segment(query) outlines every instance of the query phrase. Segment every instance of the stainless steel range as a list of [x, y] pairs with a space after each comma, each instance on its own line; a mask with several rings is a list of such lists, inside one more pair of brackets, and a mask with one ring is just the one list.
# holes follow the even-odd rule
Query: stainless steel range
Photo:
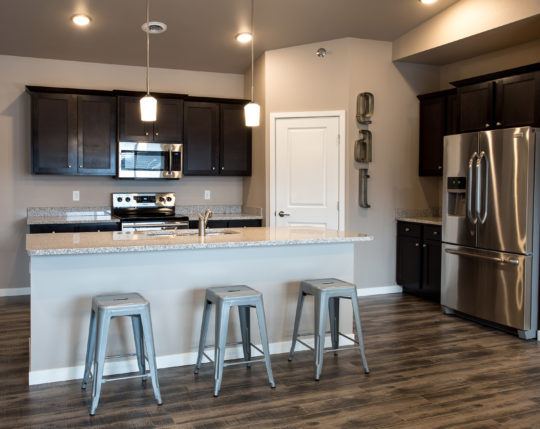
[[121, 222], [122, 231], [140, 231], [185, 229], [189, 228], [189, 218], [186, 216], [177, 216], [175, 213], [175, 194], [171, 192], [166, 193], [112, 193], [112, 214], [120, 218]]

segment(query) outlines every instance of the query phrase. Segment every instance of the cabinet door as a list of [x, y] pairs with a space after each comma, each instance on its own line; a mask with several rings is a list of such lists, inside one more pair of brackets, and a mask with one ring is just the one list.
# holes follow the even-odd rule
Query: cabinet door
[[441, 276], [441, 242], [439, 241], [426, 240], [422, 246], [422, 292], [429, 298], [436, 299], [440, 298]]
[[493, 101], [494, 99], [494, 82], [490, 81], [473, 85], [466, 86], [458, 88], [458, 106], [459, 128], [460, 132], [464, 132], [480, 130], [493, 127], [494, 123]]
[[244, 109], [243, 104], [220, 104], [220, 175], [226, 175], [247, 176], [251, 175], [251, 128], [245, 126], [244, 113]]
[[78, 134], [78, 173], [88, 175], [116, 175], [116, 97], [110, 96], [100, 96], [78, 95], [77, 100]]
[[158, 100], [156, 121], [154, 124], [154, 141], [159, 142], [171, 142], [178, 143], [182, 142], [183, 128], [183, 99], [174, 99], [162, 98]]
[[397, 254], [396, 277], [397, 284], [401, 285], [404, 289], [412, 291], [419, 291], [421, 286], [420, 281], [421, 248], [420, 243], [420, 238], [400, 236], [397, 237]]
[[184, 156], [183, 175], [214, 175], [218, 174], [218, 151], [219, 147], [218, 136], [218, 127], [219, 105], [215, 103], [186, 101], [184, 104]]
[[442, 176], [443, 154], [443, 145], [445, 130], [446, 108], [446, 97], [442, 95], [440, 96], [421, 99], [420, 104], [420, 111], [419, 170], [419, 176]]
[[119, 141], [132, 141], [149, 142], [153, 140], [153, 122], [143, 122], [140, 118], [140, 97], [130, 96], [118, 96], [118, 137]]
[[32, 173], [59, 174], [77, 174], [77, 133], [76, 96], [69, 94], [37, 93], [32, 93], [32, 122], [31, 127], [32, 157]]
[[450, 94], [446, 96], [446, 119], [445, 130], [444, 135], [459, 133], [458, 120], [458, 116], [457, 95], [455, 92], [454, 94]]
[[536, 119], [539, 115], [538, 108], [539, 101], [536, 96], [540, 94], [540, 73], [530, 73], [519, 75], [506, 78], [496, 81], [496, 127], [510, 127], [531, 125], [535, 125]]

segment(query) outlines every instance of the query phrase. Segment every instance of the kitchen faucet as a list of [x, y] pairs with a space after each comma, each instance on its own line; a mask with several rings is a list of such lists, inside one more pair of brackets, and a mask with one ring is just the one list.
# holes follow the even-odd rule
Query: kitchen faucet
[[205, 236], [206, 229], [208, 220], [212, 216], [213, 212], [212, 211], [207, 209], [204, 214], [204, 215], [199, 212], [198, 215], [199, 220], [198, 231], [198, 235], [201, 236]]

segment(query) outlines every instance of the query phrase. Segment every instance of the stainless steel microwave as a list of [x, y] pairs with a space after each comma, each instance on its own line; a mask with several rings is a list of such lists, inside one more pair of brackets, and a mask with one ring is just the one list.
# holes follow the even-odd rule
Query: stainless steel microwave
[[182, 177], [183, 155], [183, 145], [179, 143], [157, 143], [135, 142], [119, 142], [118, 147], [118, 178], [145, 179], [178, 179]]

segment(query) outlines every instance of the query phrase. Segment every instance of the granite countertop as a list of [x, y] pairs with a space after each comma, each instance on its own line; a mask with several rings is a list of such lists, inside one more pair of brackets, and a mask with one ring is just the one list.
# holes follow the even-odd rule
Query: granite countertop
[[[121, 221], [118, 217], [112, 215], [110, 207], [81, 207], [77, 208], [63, 207], [48, 208], [46, 207], [38, 208], [28, 208], [27, 213], [27, 225], [49, 224], [90, 223], [117, 223]], [[262, 209], [237, 206], [212, 206], [176, 206], [176, 214], [188, 216], [190, 220], [198, 220], [198, 212], [204, 213], [207, 208], [214, 212], [211, 219], [215, 220], [250, 219], [263, 219], [262, 213]]]
[[442, 226], [442, 219], [441, 217], [429, 216], [411, 216], [409, 217], [396, 217], [396, 220], [399, 221], [425, 224]]
[[[26, 245], [27, 253], [31, 256], [87, 254], [177, 250], [276, 246], [356, 242], [373, 240], [373, 235], [344, 232], [317, 227], [288, 227], [282, 228], [256, 227], [250, 228], [227, 229], [236, 232], [231, 234], [208, 235], [204, 237], [197, 236], [196, 230], [179, 230], [178, 234], [165, 232], [123, 232], [119, 231], [51, 234], [26, 234]], [[183, 235], [192, 233], [194, 235]]]

